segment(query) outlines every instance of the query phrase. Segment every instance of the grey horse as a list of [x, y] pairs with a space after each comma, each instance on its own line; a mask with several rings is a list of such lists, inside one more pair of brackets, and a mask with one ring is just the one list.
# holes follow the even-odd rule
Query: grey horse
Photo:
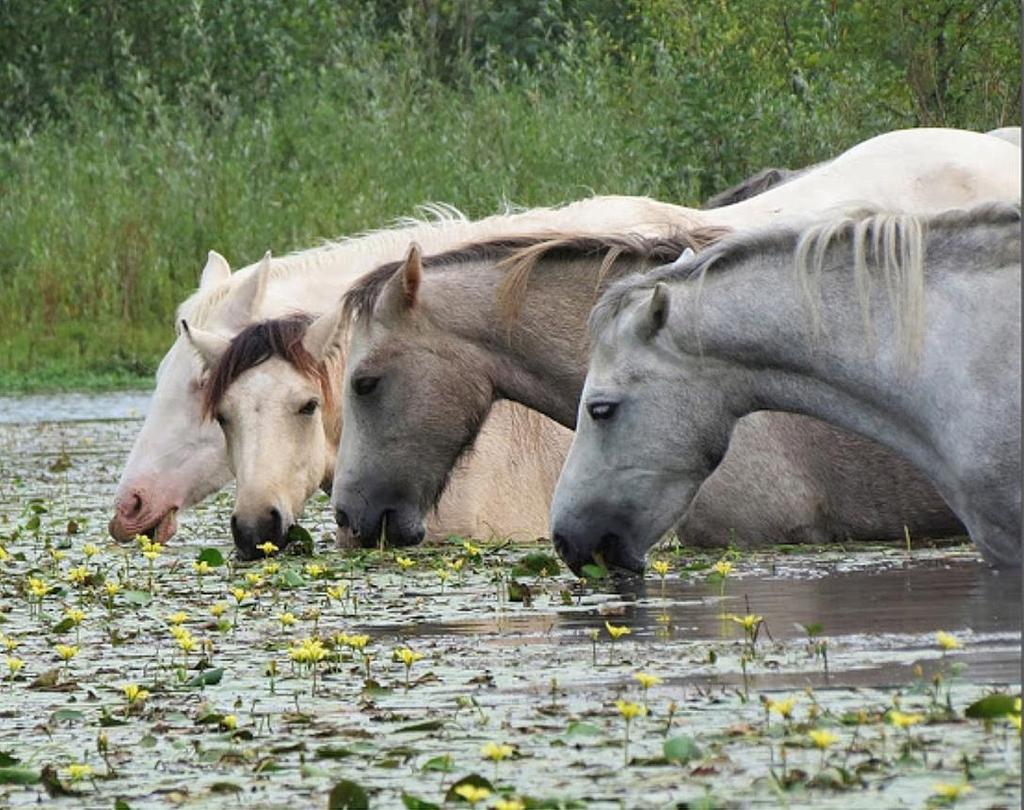
[[778, 226], [727, 239], [680, 264], [619, 282], [604, 295], [591, 316], [591, 356], [573, 441], [551, 508], [555, 548], [574, 570], [601, 557], [629, 569], [642, 570], [645, 552], [676, 522], [727, 451], [738, 418], [756, 411], [784, 411], [811, 416], [882, 443], [920, 468], [964, 524], [987, 563], [1018, 566], [1021, 560], [1020, 421], [1020, 204], [991, 204], [926, 218], [884, 213], [845, 218], [800, 231]]

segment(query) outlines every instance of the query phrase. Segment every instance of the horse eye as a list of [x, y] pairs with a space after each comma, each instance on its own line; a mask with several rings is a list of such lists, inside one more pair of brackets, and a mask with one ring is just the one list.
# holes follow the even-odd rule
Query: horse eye
[[299, 409], [298, 413], [304, 415], [312, 415], [317, 409], [319, 405], [318, 401], [316, 399], [312, 399], [307, 402]]
[[353, 381], [353, 388], [357, 396], [364, 396], [373, 393], [381, 377], [368, 376], [357, 378]]
[[214, 417], [217, 423], [223, 428], [228, 424], [228, 420], [223, 414], [218, 412]]
[[599, 402], [588, 404], [587, 409], [590, 416], [595, 421], [611, 419], [615, 415], [619, 403]]

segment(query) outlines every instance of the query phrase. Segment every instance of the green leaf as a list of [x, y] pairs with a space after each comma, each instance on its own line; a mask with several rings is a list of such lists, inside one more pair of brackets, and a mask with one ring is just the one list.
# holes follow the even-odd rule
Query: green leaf
[[0, 767], [9, 767], [18, 764], [21, 760], [5, 751], [0, 751]]
[[300, 553], [306, 555], [312, 555], [313, 551], [313, 539], [309, 532], [303, 527], [298, 524], [293, 524], [290, 528], [286, 536], [287, 542], [288, 553], [293, 554]]
[[124, 592], [123, 596], [124, 600], [130, 604], [140, 607], [146, 607], [152, 602], [153, 598], [151, 592], [140, 590], [132, 590]]
[[191, 687], [199, 687], [219, 684], [224, 674], [224, 668], [212, 668], [203, 671], [194, 676], [187, 681], [185, 685]]
[[440, 805], [430, 802], [407, 793], [403, 793], [401, 799], [404, 806], [408, 810], [440, 810]]
[[702, 756], [702, 752], [692, 737], [685, 735], [680, 735], [667, 740], [663, 745], [663, 753], [666, 760], [684, 765], [694, 759], [698, 759]]
[[977, 719], [991, 719], [1017, 713], [1016, 706], [1016, 696], [998, 693], [986, 696], [967, 707], [965, 714], [968, 718]]
[[328, 799], [328, 810], [368, 810], [369, 806], [368, 795], [360, 785], [350, 780], [342, 780], [333, 786]]
[[293, 570], [287, 570], [280, 577], [279, 582], [282, 587], [293, 588], [298, 588], [304, 586], [304, 581], [300, 574]]
[[225, 781], [218, 782], [214, 782], [209, 788], [212, 793], [219, 793], [223, 794], [228, 793], [237, 793], [243, 790], [241, 786], [233, 782]]
[[216, 548], [209, 547], [201, 550], [197, 558], [196, 562], [205, 562], [211, 567], [219, 567], [225, 565], [225, 560], [223, 554]]
[[439, 756], [433, 757], [421, 766], [421, 770], [426, 771], [449, 773], [454, 769], [454, 761], [450, 754], [446, 754]]
[[464, 785], [472, 785], [473, 787], [484, 788], [494, 792], [494, 787], [487, 779], [476, 773], [471, 773], [454, 783], [449, 789], [445, 797], [445, 802], [455, 802], [466, 805], [466, 801], [455, 791], [460, 787]]
[[446, 721], [438, 719], [433, 719], [419, 722], [398, 728], [394, 733], [405, 733], [429, 731], [434, 731], [442, 729]]
[[41, 772], [35, 769], [22, 767], [0, 767], [0, 784], [11, 784], [24, 785], [35, 784], [39, 782], [41, 778]]
[[114, 806], [114, 810], [131, 810], [130, 806], [125, 800], [118, 798], [115, 802]]
[[823, 632], [824, 628], [823, 624], [815, 622], [816, 623], [804, 624], [798, 624], [806, 633], [809, 638], [813, 638], [819, 635]]
[[511, 572], [512, 578], [531, 576], [553, 576], [558, 574], [561, 568], [557, 558], [550, 554], [542, 552], [532, 552], [527, 554], [516, 563]]
[[330, 745], [326, 745], [317, 748], [315, 753], [318, 758], [327, 759], [341, 759], [356, 755], [356, 752], [347, 747]]
[[581, 571], [584, 578], [590, 580], [601, 580], [606, 579], [609, 575], [608, 569], [602, 565], [592, 564], [587, 564], [581, 567]]
[[61, 709], [51, 713], [50, 720], [50, 724], [65, 722], [69, 723], [76, 722], [80, 722], [84, 720], [84, 714], [80, 711], [72, 709]]
[[565, 736], [570, 738], [574, 737], [593, 736], [601, 734], [601, 729], [595, 724], [584, 722], [572, 722], [568, 725]]
[[75, 624], [71, 618], [66, 618], [61, 621], [52, 627], [51, 631], [55, 634], [63, 634], [74, 628]]

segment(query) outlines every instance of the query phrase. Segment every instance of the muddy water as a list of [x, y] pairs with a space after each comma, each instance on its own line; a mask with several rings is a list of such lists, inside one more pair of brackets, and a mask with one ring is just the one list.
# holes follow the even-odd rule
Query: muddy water
[[[35, 770], [52, 764], [67, 784], [66, 765], [87, 762], [99, 778], [73, 785], [79, 806], [110, 808], [119, 796], [132, 807], [324, 806], [331, 786], [344, 777], [361, 783], [375, 807], [401, 807], [403, 792], [439, 805], [453, 781], [475, 771], [510, 793], [595, 807], [670, 807], [704, 800], [708, 806], [921, 807], [939, 783], [960, 784], [967, 759], [972, 787], [958, 807], [1020, 806], [1020, 743], [1003, 719], [989, 726], [962, 718], [965, 707], [991, 690], [1020, 692], [1021, 578], [989, 570], [968, 546], [939, 549], [826, 549], [790, 555], [776, 552], [740, 556], [724, 585], [708, 581], [707, 566], [716, 559], [668, 549], [658, 552], [673, 568], [668, 576], [583, 587], [567, 574], [520, 578], [532, 590], [532, 603], [508, 602], [505, 581], [526, 547], [485, 548], [481, 561], [467, 557], [459, 542], [410, 552], [415, 564], [403, 575], [390, 553], [343, 556], [329, 548], [330, 520], [323, 502], [308, 517], [326, 572], [312, 576], [301, 559], [282, 558], [280, 573], [221, 567], [198, 584], [190, 566], [200, 549], [214, 545], [225, 551], [229, 493], [184, 517], [181, 536], [154, 562], [151, 583], [138, 551], [118, 549], [103, 537], [113, 488], [144, 410], [143, 396], [0, 399], [0, 541], [14, 556], [0, 567], [0, 633], [20, 640], [15, 653], [26, 662], [16, 681], [0, 685], [0, 749]], [[370, 684], [358, 654], [324, 660], [314, 698], [311, 677], [288, 660], [289, 643], [316, 633], [326, 639], [342, 630], [370, 635]], [[224, 680], [201, 690], [181, 686], [181, 656], [167, 630], [167, 615], [180, 610], [196, 639], [205, 639]], [[77, 653], [57, 690], [31, 688], [32, 679], [60, 665], [53, 645], [75, 643], [75, 631], [55, 632], [66, 606], [86, 609]], [[108, 609], [98, 593], [68, 583], [88, 541], [103, 549], [88, 565], [124, 588]], [[643, 702], [636, 671], [662, 678], [648, 693], [649, 714], [632, 720], [627, 762], [616, 699]], [[685, 765], [663, 763], [663, 740], [681, 733], [693, 738], [700, 752]], [[0, 785], [0, 808], [49, 801], [40, 785]], [[210, 604], [234, 604], [227, 587], [248, 586], [234, 629], [212, 621]], [[137, 682], [153, 692], [143, 709], [123, 718], [125, 681]], [[480, 746], [491, 741], [512, 744], [515, 757], [497, 767], [481, 758]], [[731, 614], [763, 615], [764, 625], [752, 650]], [[53, 586], [39, 609], [29, 606], [22, 589], [30, 574]], [[792, 720], [765, 716], [762, 699], [796, 698]], [[405, 689], [405, 669], [391, 655], [401, 645], [421, 653]], [[813, 655], [802, 625], [820, 624], [828, 659]], [[921, 721], [904, 732], [883, 719], [897, 705]], [[828, 728], [838, 739], [822, 757], [806, 733]], [[23, 531], [33, 497], [45, 503], [38, 533]], [[945, 654], [935, 642], [939, 629], [953, 634], [963, 646]], [[203, 721], [213, 712], [236, 717], [234, 732]], [[324, 592], [328, 584], [347, 587], [346, 601], [331, 601]], [[108, 734], [108, 763], [95, 750], [99, 732]], [[149, 605], [127, 600], [129, 590], [153, 593]], [[613, 644], [605, 622], [631, 630]], [[62, 546], [67, 558], [53, 563], [44, 548]], [[272, 690], [265, 670], [270, 660], [279, 668]], [[856, 776], [840, 790], [838, 770]], [[196, 653], [188, 661], [187, 678], [196, 674]], [[261, 583], [245, 583], [244, 574], [259, 572]], [[83, 529], [68, 538], [68, 519]], [[8, 674], [0, 651], [0, 680]]]

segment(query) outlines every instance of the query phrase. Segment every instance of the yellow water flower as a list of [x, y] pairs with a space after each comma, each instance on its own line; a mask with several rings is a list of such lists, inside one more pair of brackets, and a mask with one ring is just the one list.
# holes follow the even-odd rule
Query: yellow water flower
[[4, 635], [0, 632], [0, 644], [1, 642], [7, 652], [12, 652], [19, 646], [20, 642], [16, 639], [12, 637]]
[[184, 631], [176, 635], [176, 642], [180, 649], [187, 654], [193, 652], [198, 648], [198, 644], [190, 633], [186, 629]]
[[713, 572], [724, 578], [730, 574], [733, 569], [733, 563], [723, 559], [715, 563], [712, 567]]
[[417, 661], [423, 658], [423, 654], [412, 650], [408, 648], [403, 648], [395, 650], [395, 658], [403, 663], [408, 669]]
[[663, 577], [670, 571], [670, 564], [666, 561], [661, 559], [652, 561], [652, 569], [658, 574]]
[[183, 624], [188, 618], [187, 614], [182, 611], [178, 611], [171, 614], [166, 617], [166, 621], [173, 626], [177, 626]]
[[221, 617], [226, 611], [228, 607], [227, 603], [222, 602], [218, 602], [211, 605], [210, 609], [210, 613], [216, 618]]
[[59, 563], [61, 561], [67, 556], [65, 552], [59, 549], [52, 547], [48, 548], [48, 552], [51, 558], [55, 563]]
[[639, 704], [619, 699], [615, 704], [619, 712], [628, 722], [638, 716], [644, 716], [647, 712], [646, 708]]
[[262, 583], [263, 580], [261, 574], [254, 572], [249, 572], [245, 574], [245, 579], [248, 585], [254, 589], [258, 588]]
[[369, 635], [361, 634], [357, 634], [355, 635], [346, 635], [343, 643], [350, 648], [362, 651], [368, 643], [370, 639]]
[[729, 618], [734, 622], [742, 626], [747, 633], [751, 633], [758, 626], [764, 621], [763, 616], [755, 614], [747, 614], [742, 616], [735, 614], [729, 614]]
[[967, 793], [972, 791], [972, 787], [965, 783], [956, 784], [938, 783], [933, 786], [933, 794], [951, 802], [959, 799]]
[[122, 587], [116, 582], [108, 581], [104, 583], [104, 589], [108, 598], [112, 598], [118, 594]]
[[923, 714], [914, 714], [906, 713], [896, 710], [891, 710], [888, 714], [888, 719], [891, 724], [899, 728], [908, 728], [920, 723], [924, 720]]
[[828, 748], [839, 740], [838, 736], [826, 730], [816, 729], [808, 732], [808, 736], [816, 747], [823, 750]]
[[147, 549], [142, 552], [143, 556], [151, 563], [155, 561], [159, 557], [161, 552], [158, 547], [156, 547]]
[[201, 560], [192, 562], [192, 567], [196, 574], [201, 577], [212, 573], [213, 569], [206, 560]]
[[149, 697], [149, 691], [133, 683], [126, 683], [121, 687], [129, 704], [141, 703]]
[[305, 567], [306, 573], [312, 578], [317, 578], [323, 575], [326, 571], [325, 567], [317, 563], [308, 563]]
[[64, 577], [70, 582], [77, 585], [81, 585], [87, 581], [90, 575], [88, 569], [83, 565], [69, 569]]
[[283, 627], [293, 626], [297, 621], [295, 616], [290, 612], [286, 612], [278, 615], [278, 620]]
[[72, 764], [67, 767], [67, 771], [69, 779], [74, 782], [79, 781], [92, 775], [93, 773], [93, 767], [87, 764]]
[[940, 647], [945, 651], [949, 651], [961, 648], [962, 644], [956, 637], [949, 633], [944, 631], [938, 631], [936, 634], [936, 640]]
[[50, 590], [49, 586], [41, 579], [29, 576], [27, 581], [29, 593], [38, 599], [42, 599]]
[[499, 799], [494, 805], [494, 810], [525, 810], [525, 805], [520, 801], [516, 799]]
[[481, 757], [497, 762], [510, 758], [514, 753], [514, 748], [506, 744], [499, 744], [492, 742], [488, 742], [481, 748]]
[[255, 547], [262, 552], [265, 556], [269, 556], [279, 551], [279, 547], [269, 540]]
[[79, 652], [79, 645], [73, 645], [57, 644], [54, 648], [58, 655], [66, 662], [74, 658]]
[[24, 666], [25, 662], [21, 659], [14, 656], [8, 656], [6, 660], [6, 664], [9, 672], [12, 677], [18, 673]]
[[302, 664], [313, 664], [323, 660], [327, 653], [320, 639], [311, 637], [302, 640], [292, 645], [288, 652], [291, 659]]
[[227, 714], [222, 717], [219, 723], [220, 727], [225, 730], [232, 731], [237, 728], [237, 719], [235, 715], [231, 714]]
[[74, 626], [78, 626], [83, 622], [87, 615], [86, 612], [78, 608], [71, 607], [66, 609], [64, 615], [67, 620], [71, 621]]
[[660, 684], [662, 681], [661, 677], [641, 672], [633, 674], [633, 678], [640, 683], [641, 687], [646, 690], [653, 686]]
[[240, 587], [232, 587], [229, 591], [236, 601], [239, 604], [252, 594], [244, 588]]
[[468, 541], [462, 543], [463, 550], [464, 549], [469, 557], [478, 557], [481, 553], [481, 549], [477, 546]]
[[331, 586], [327, 586], [326, 591], [327, 595], [331, 600], [340, 601], [344, 598], [347, 590], [346, 586], [342, 584]]
[[631, 634], [630, 628], [626, 626], [619, 626], [613, 625], [606, 620], [605, 625], [607, 631], [614, 641], [622, 636]]
[[789, 719], [796, 704], [796, 697], [790, 697], [782, 700], [768, 700], [767, 704], [769, 711], [777, 714], [784, 719]]
[[402, 570], [406, 570], [414, 566], [415, 564], [414, 560], [408, 557], [400, 556], [396, 558], [397, 565], [398, 564]]
[[436, 569], [436, 573], [442, 584], [443, 585], [450, 577], [450, 571], [443, 568]]
[[263, 563], [262, 570], [263, 576], [270, 577], [278, 573], [280, 569], [280, 563], [273, 561], [267, 561]]
[[453, 569], [456, 572], [460, 572], [464, 564], [464, 558], [461, 557], [454, 560], [448, 562], [449, 567]]
[[0, 562], [7, 561], [10, 557], [9, 553], [4, 546], [0, 545]]
[[100, 553], [100, 548], [96, 545], [92, 543], [86, 543], [82, 550], [87, 559], [90, 559]]
[[454, 792], [471, 805], [474, 806], [478, 803], [485, 800], [491, 796], [491, 791], [484, 787], [480, 787], [469, 784], [464, 784], [454, 789]]

